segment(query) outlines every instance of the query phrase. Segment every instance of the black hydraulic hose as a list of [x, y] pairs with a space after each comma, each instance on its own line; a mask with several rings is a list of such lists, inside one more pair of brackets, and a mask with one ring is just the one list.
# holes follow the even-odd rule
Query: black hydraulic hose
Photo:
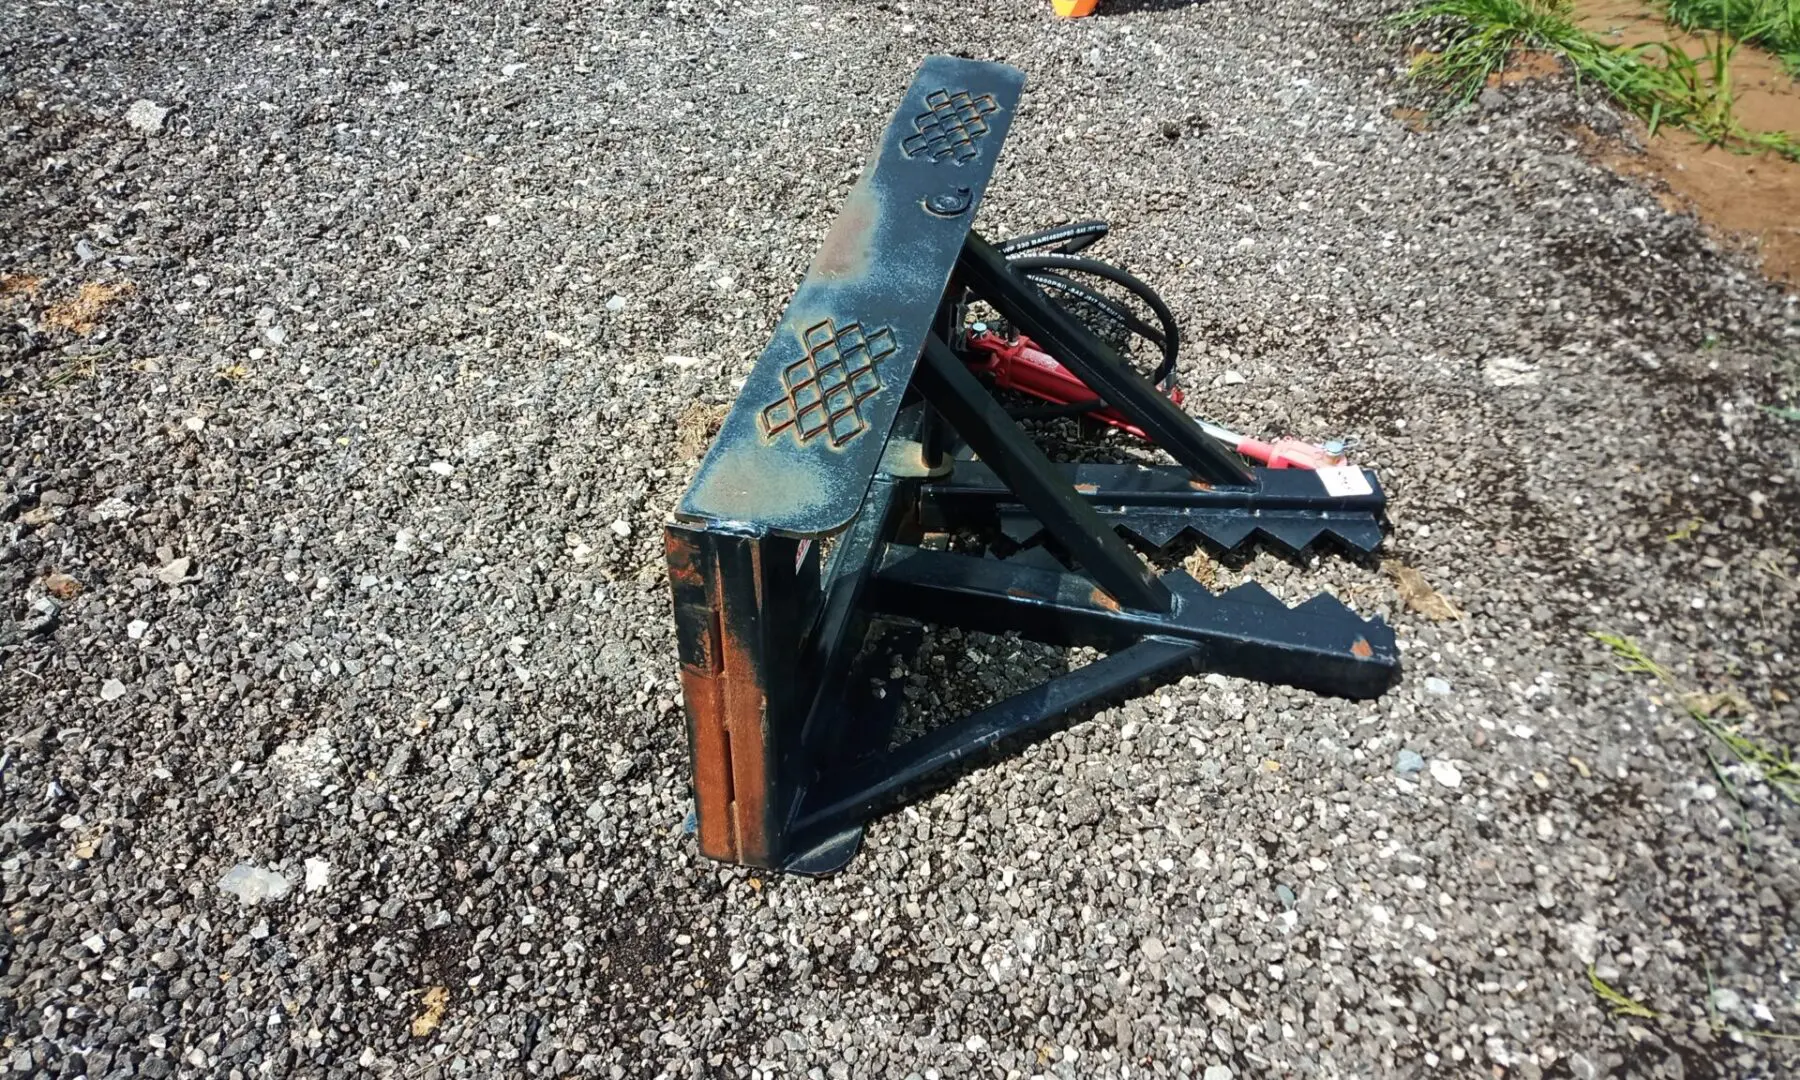
[[1108, 235], [1109, 227], [1104, 220], [1090, 219], [1039, 231], [1008, 239], [996, 246], [1003, 255], [1009, 256], [1061, 243], [1060, 252], [1073, 255]]
[[1108, 298], [1060, 275], [1044, 271], [1026, 273], [1026, 278], [1043, 288], [1069, 295], [1098, 310], [1110, 323], [1144, 338], [1160, 348], [1165, 344], [1165, 335], [1161, 330], [1143, 321], [1127, 309]]
[[1162, 346], [1163, 358], [1152, 377], [1152, 381], [1165, 387], [1171, 386], [1179, 353], [1179, 330], [1173, 313], [1156, 293], [1144, 282], [1128, 272], [1095, 259], [1074, 255], [1047, 253], [1035, 255], [1024, 255], [1008, 258], [1008, 264], [1022, 271], [1077, 272], [1100, 277], [1122, 286], [1140, 299], [1150, 308], [1164, 328]]
[[[1046, 292], [1069, 298], [1089, 316], [1146, 339], [1161, 350], [1161, 359], [1150, 380], [1168, 394], [1175, 392], [1180, 333], [1172, 311], [1147, 284], [1124, 270], [1077, 254], [1108, 235], [1109, 225], [1101, 219], [1087, 219], [1010, 238], [997, 245], [997, 250], [1032, 283]], [[1123, 305], [1100, 292], [1071, 279], [1070, 274], [1089, 274], [1120, 286], [1143, 302], [1162, 325], [1160, 330]], [[1046, 418], [1077, 415], [1103, 407], [1104, 403], [1097, 397], [1088, 401], [1027, 407], [1012, 414], [1021, 418]]]

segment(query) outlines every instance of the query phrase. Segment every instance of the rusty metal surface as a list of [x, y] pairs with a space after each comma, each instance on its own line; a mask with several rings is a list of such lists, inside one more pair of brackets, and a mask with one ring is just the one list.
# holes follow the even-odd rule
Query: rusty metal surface
[[791, 722], [800, 605], [807, 591], [796, 541], [755, 538], [676, 525], [666, 531], [666, 555], [673, 592], [684, 707], [687, 719], [700, 851], [710, 857], [760, 866], [777, 866], [783, 854], [783, 793], [792, 789], [788, 748], [797, 735]]
[[667, 563], [674, 595], [678, 654], [688, 732], [700, 851], [713, 858], [736, 859], [739, 848], [732, 820], [733, 794], [729, 736], [726, 722], [720, 650], [720, 629], [711, 582], [711, 559], [703, 547], [704, 538], [684, 529], [670, 528], [665, 537]]
[[885, 442], [1017, 106], [1025, 76], [1009, 66], [935, 55], [924, 60], [884, 135], [874, 162], [857, 183], [676, 511], [683, 520], [737, 523], [758, 531], [801, 537], [830, 535], [853, 519], [882, 459]]

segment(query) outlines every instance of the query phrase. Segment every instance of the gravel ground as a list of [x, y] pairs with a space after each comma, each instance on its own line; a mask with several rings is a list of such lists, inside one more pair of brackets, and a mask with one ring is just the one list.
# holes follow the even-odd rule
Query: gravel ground
[[[1465, 118], [1416, 131], [1371, 3], [1116, 2], [1109, 17], [1055, 25], [1042, 1], [795, 4], [290, 3], [10, 4], [0, 14], [0, 462], [1, 814], [0, 1069], [50, 1076], [1138, 1076], [1771, 1077], [1795, 1074], [1800, 1045], [1732, 1031], [1800, 1031], [1796, 812], [1739, 767], [1716, 772], [1673, 694], [1618, 669], [1589, 631], [1631, 633], [1689, 690], [1737, 694], [1746, 729], [1772, 745], [1800, 743], [1796, 428], [1761, 410], [1799, 380], [1800, 310], [1687, 218], [1581, 158], [1570, 128], [1618, 129], [1611, 112], [1562, 88], [1507, 87]], [[1400, 628], [1407, 675], [1380, 701], [1356, 704], [1203, 675], [1103, 713], [874, 825], [862, 857], [831, 880], [767, 879], [699, 860], [682, 826], [688, 806], [660, 525], [920, 56], [935, 50], [1014, 62], [1032, 81], [982, 220], [996, 234], [1095, 213], [1116, 224], [1106, 252], [1165, 289], [1194, 341], [1187, 379], [1217, 418], [1267, 431], [1357, 436], [1394, 496], [1389, 556], [1420, 570], [1466, 617], [1438, 623], [1404, 605], [1389, 574], [1336, 558], [1219, 568], [1219, 583], [1254, 575], [1292, 601], [1324, 588]], [[1008, 667], [1016, 642], [944, 637], [917, 679], [975, 685]], [[247, 905], [218, 886], [237, 864], [278, 874], [286, 895]], [[1662, 1018], [1612, 1018], [1588, 982], [1588, 966]]]

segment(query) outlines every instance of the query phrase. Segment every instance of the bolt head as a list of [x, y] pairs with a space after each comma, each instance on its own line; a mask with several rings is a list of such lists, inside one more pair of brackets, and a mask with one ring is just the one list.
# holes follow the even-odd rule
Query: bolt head
[[927, 197], [925, 205], [930, 212], [942, 216], [956, 216], [968, 210], [972, 201], [972, 194], [967, 187], [958, 187], [951, 190], [935, 193]]

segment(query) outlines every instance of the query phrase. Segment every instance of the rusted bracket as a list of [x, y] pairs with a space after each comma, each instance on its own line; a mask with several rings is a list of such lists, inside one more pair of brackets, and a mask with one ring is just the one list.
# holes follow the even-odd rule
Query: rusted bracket
[[[1363, 552], [1378, 543], [1383, 496], [1371, 473], [1328, 487], [1314, 473], [1253, 471], [1220, 450], [1103, 343], [1013, 269], [969, 227], [1024, 88], [1020, 72], [1001, 65], [932, 56], [922, 66], [679, 506], [666, 534], [701, 853], [720, 860], [803, 873], [829, 873], [853, 856], [868, 818], [992, 748], [1034, 735], [1071, 712], [1195, 667], [1352, 697], [1377, 695], [1398, 672], [1393, 631], [1322, 595], [1291, 609], [1252, 583], [1217, 596], [1183, 573], [1156, 576], [1126, 541], [1160, 546], [1188, 531], [1228, 548], [1255, 534], [1296, 550], [1324, 537]], [[1143, 429], [1180, 464], [1156, 467], [1053, 464], [972, 374], [957, 351], [965, 291], [1048, 345], [1104, 400]], [[885, 683], [891, 663], [932, 622], [1111, 650], [1106, 657], [897, 746], [889, 745], [904, 687]], [[933, 550], [944, 535], [974, 529], [1041, 544], [1010, 560]]]

